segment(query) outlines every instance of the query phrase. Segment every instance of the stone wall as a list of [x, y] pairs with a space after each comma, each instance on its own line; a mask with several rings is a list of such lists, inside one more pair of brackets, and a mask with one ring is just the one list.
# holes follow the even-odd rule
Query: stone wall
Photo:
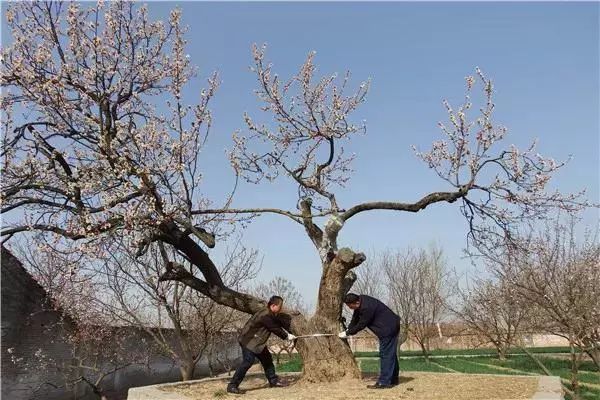
[[[81, 384], [69, 389], [65, 388], [64, 369], [53, 369], [52, 365], [76, 362], [72, 355], [74, 350], [65, 337], [77, 327], [68, 317], [50, 307], [50, 300], [44, 290], [31, 276], [16, 258], [2, 246], [1, 260], [1, 399], [20, 400], [91, 399], [96, 397], [92, 394], [89, 385]], [[129, 387], [176, 381], [180, 380], [180, 372], [170, 359], [153, 350], [152, 339], [145, 331], [130, 327], [115, 328], [115, 335], [127, 335], [131, 338], [128, 343], [126, 352], [130, 352], [132, 358], [141, 352], [147, 352], [146, 365], [134, 365], [121, 369], [105, 378], [102, 385], [119, 400]], [[240, 357], [240, 351], [234, 334], [223, 342], [226, 343], [221, 352], [234, 359]], [[209, 376], [208, 360], [202, 359], [195, 370], [195, 378]], [[36, 352], [53, 361], [49, 368], [41, 368]]]
[[62, 329], [72, 329], [71, 322], [58, 312], [49, 310], [48, 298], [43, 288], [37, 284], [12, 254], [2, 246], [1, 257], [1, 365], [2, 381], [1, 386], [2, 398], [18, 400], [23, 399], [64, 399], [64, 391], [55, 389], [44, 382], [56, 382], [60, 380], [59, 376], [49, 371], [35, 368], [36, 358], [35, 353], [42, 351], [54, 359], [65, 360], [69, 358], [69, 346], [60, 337]]

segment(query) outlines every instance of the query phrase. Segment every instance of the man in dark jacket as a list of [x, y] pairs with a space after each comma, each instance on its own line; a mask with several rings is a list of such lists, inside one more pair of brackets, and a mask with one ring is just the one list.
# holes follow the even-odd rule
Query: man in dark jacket
[[398, 336], [400, 328], [400, 318], [382, 302], [372, 297], [365, 295], [357, 295], [353, 293], [348, 293], [343, 301], [350, 309], [354, 310], [353, 316], [349, 325], [345, 331], [338, 333], [340, 338], [345, 339], [349, 335], [354, 335], [365, 328], [369, 328], [379, 339], [380, 370], [380, 375], [376, 384], [367, 386], [368, 388], [379, 389], [390, 388], [399, 383], [399, 365], [397, 355]]
[[279, 387], [283, 386], [276, 375], [272, 357], [266, 345], [268, 338], [272, 332], [284, 340], [293, 340], [297, 337], [289, 333], [285, 329], [289, 330], [289, 318], [284, 318], [285, 315], [280, 314], [283, 303], [283, 299], [278, 296], [272, 296], [269, 301], [266, 308], [257, 312], [247, 321], [240, 334], [238, 340], [242, 349], [242, 362], [235, 371], [235, 373], [227, 387], [227, 392], [236, 394], [240, 394], [239, 386], [247, 372], [254, 362], [255, 358], [259, 359], [271, 387]]

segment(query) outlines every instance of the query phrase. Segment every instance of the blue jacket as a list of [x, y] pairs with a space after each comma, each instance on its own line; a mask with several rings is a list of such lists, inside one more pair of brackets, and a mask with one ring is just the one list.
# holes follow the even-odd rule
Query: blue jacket
[[367, 327], [379, 338], [397, 335], [399, 331], [400, 321], [400, 317], [396, 314], [382, 302], [370, 296], [364, 295], [360, 295], [360, 306], [354, 312], [350, 323], [346, 331], [349, 336], [357, 333]]

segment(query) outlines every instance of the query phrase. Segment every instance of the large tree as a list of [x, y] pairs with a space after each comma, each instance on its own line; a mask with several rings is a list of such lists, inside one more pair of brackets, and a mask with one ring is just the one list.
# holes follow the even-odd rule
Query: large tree
[[[212, 120], [208, 106], [219, 81], [215, 75], [208, 79], [208, 89], [199, 90], [199, 104], [185, 105], [181, 89], [195, 76], [184, 50], [185, 43], [180, 10], [172, 11], [167, 22], [149, 20], [147, 9], [126, 1], [88, 6], [73, 2], [30, 2], [13, 4], [6, 11], [8, 28], [12, 30], [12, 43], [2, 51], [1, 84], [4, 90], [2, 101], [3, 146], [2, 213], [20, 209], [24, 217], [3, 226], [2, 237], [34, 230], [47, 233], [49, 243], [59, 249], [67, 241], [75, 241], [74, 250], [102, 257], [112, 250], [110, 244], [115, 236], [142, 255], [151, 243], [159, 242], [173, 249], [195, 267], [192, 271], [172, 262], [161, 279], [181, 281], [221, 304], [250, 314], [265, 306], [263, 300], [227, 287], [205, 246], [213, 247], [223, 224], [265, 213], [276, 213], [302, 226], [320, 256], [322, 273], [315, 314], [309, 320], [297, 313], [292, 318], [293, 333], [338, 332], [342, 297], [356, 279], [352, 270], [365, 260], [364, 254], [338, 246], [338, 234], [354, 216], [368, 211], [383, 210], [418, 212], [435, 203], [456, 203], [467, 220], [471, 244], [478, 245], [509, 234], [517, 222], [533, 217], [544, 217], [551, 208], [575, 209], [581, 205], [579, 197], [546, 192], [547, 181], [561, 165], [536, 154], [533, 146], [523, 152], [513, 146], [495, 151], [507, 130], [494, 122], [493, 83], [477, 69], [477, 76], [467, 78], [467, 93], [479, 85], [483, 88], [483, 104], [473, 121], [466, 116], [472, 109], [470, 98], [455, 110], [446, 102], [450, 124], [440, 124], [443, 138], [429, 150], [416, 154], [445, 181], [446, 190], [417, 196], [417, 201], [373, 201], [343, 207], [334, 189], [349, 182], [352, 158], [345, 153], [341, 143], [364, 131], [364, 126], [351, 123], [351, 115], [365, 101], [369, 82], [348, 95], [349, 75], [315, 78], [314, 53], [310, 54], [297, 75], [285, 82], [272, 72], [263, 48], [253, 49], [259, 96], [263, 109], [273, 116], [273, 124], [258, 125], [246, 115], [249, 136], [237, 135], [230, 157], [236, 173], [254, 182], [283, 176], [298, 184], [299, 201], [297, 206], [236, 209], [215, 206], [200, 191], [199, 153]], [[349, 348], [335, 337], [297, 343], [304, 360], [306, 379], [313, 381], [332, 380], [360, 374]]]

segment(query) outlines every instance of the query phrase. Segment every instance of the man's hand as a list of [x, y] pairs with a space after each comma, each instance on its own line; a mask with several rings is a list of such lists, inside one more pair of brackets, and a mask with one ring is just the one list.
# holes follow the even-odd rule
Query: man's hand
[[296, 339], [298, 338], [294, 335], [290, 333], [288, 333], [287, 340], [292, 341]]
[[348, 337], [346, 333], [346, 331], [343, 331], [339, 333], [338, 336], [338, 337], [342, 339], [346, 339]]

